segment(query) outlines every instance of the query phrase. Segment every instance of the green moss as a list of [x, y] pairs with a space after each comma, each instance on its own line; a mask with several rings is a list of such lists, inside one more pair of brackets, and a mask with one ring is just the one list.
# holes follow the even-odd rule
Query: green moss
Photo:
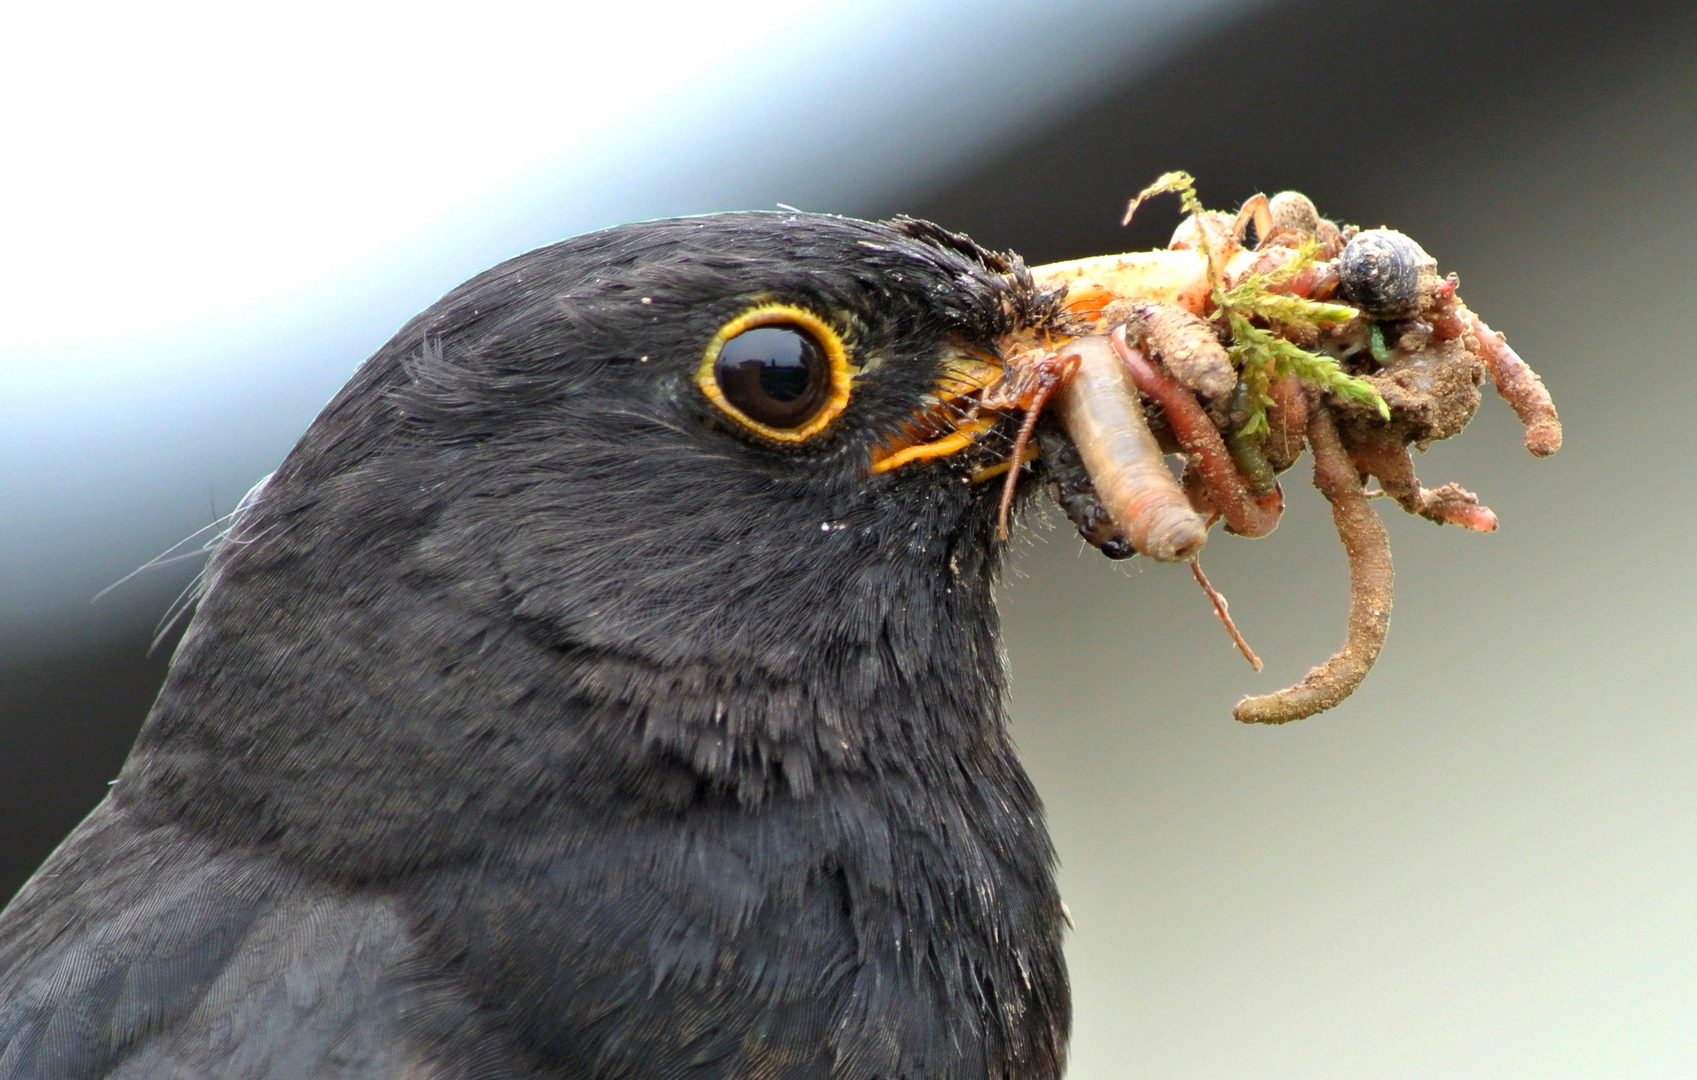
[[1207, 261], [1212, 301], [1226, 314], [1233, 344], [1227, 349], [1247, 392], [1245, 419], [1237, 437], [1259, 439], [1267, 433], [1266, 409], [1272, 402], [1267, 390], [1272, 380], [1291, 373], [1311, 387], [1372, 405], [1387, 420], [1391, 419], [1388, 407], [1372, 383], [1344, 372], [1335, 359], [1303, 350], [1279, 331], [1313, 331], [1352, 320], [1360, 314], [1354, 307], [1311, 300], [1271, 291], [1314, 262], [1319, 246], [1311, 242], [1299, 248], [1295, 257], [1271, 274], [1252, 274], [1228, 290], [1221, 288], [1207, 231], [1200, 224], [1206, 212], [1196, 194], [1193, 177], [1183, 172], [1168, 172], [1144, 189], [1128, 206], [1126, 221], [1145, 199], [1161, 193], [1177, 193], [1186, 212], [1198, 218], [1197, 243]]

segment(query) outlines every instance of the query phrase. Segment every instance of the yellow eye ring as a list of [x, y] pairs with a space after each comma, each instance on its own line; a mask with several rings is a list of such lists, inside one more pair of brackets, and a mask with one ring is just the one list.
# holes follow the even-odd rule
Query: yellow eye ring
[[[765, 303], [745, 311], [721, 327], [708, 346], [695, 377], [696, 384], [715, 406], [747, 429], [767, 439], [783, 443], [802, 443], [823, 431], [847, 405], [856, 368], [850, 364], [842, 338], [830, 324], [808, 310], [788, 304]], [[765, 329], [782, 332], [744, 338], [752, 331]]]

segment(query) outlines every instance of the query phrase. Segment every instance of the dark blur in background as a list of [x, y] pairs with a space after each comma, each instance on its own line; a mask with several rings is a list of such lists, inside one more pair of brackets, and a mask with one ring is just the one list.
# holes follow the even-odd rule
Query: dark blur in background
[[[1153, 206], [1128, 230], [1117, 225], [1127, 195], [1170, 167], [1193, 171], [1210, 206], [1233, 207], [1251, 192], [1302, 189], [1333, 219], [1405, 230], [1461, 277], [1463, 296], [1544, 374], [1567, 426], [1561, 455], [1535, 462], [1506, 406], [1489, 396], [1467, 435], [1418, 462], [1427, 484], [1460, 480], [1500, 514], [1502, 531], [1482, 537], [1408, 518], [1386, 504], [1399, 575], [1388, 649], [1363, 689], [1338, 710], [1284, 729], [1246, 729], [1229, 719], [1236, 698], [1293, 681], [1338, 645], [1346, 601], [1345, 560], [1302, 464], [1285, 479], [1290, 507], [1277, 534], [1255, 544], [1216, 534], [1206, 564], [1268, 670], [1247, 671], [1182, 568], [1111, 564], [1082, 546], [1055, 514], [1028, 524], [1003, 593], [1018, 739], [1046, 801], [1061, 854], [1077, 1012], [1073, 1078], [1692, 1076], [1697, 1059], [1697, 675], [1697, 576], [1686, 553], [1696, 520], [1688, 461], [1697, 375], [1689, 323], [1697, 308], [1697, 10], [1687, 3], [1297, 3], [1090, 6], [1054, 22], [940, 8], [927, 37], [897, 34], [875, 46], [905, 79], [933, 64], [955, 75], [859, 116], [853, 71], [838, 77], [839, 96], [806, 119], [818, 160], [753, 139], [731, 160], [758, 177], [762, 152], [779, 159], [764, 186], [732, 188], [677, 161], [652, 213], [793, 204], [866, 216], [912, 212], [1039, 261], [1161, 245], [1177, 209]], [[75, 606], [33, 591], [0, 630], [0, 893], [8, 894], [105, 791], [163, 675], [170, 646], [146, 655], [152, 625], [193, 567], [150, 572], [90, 609], [86, 597], [178, 536], [224, 510], [273, 463], [362, 355], [458, 276], [437, 281], [410, 266], [404, 311], [388, 291], [364, 323], [336, 307], [319, 322], [297, 313], [269, 355], [323, 346], [308, 387], [228, 399], [205, 474], [236, 460], [247, 473], [179, 481], [173, 520], [113, 528], [85, 580], [59, 566]], [[39, 447], [4, 442], [4, 529], [23, 536], [49, 511], [25, 498]], [[458, 258], [492, 261], [559, 234], [528, 235], [511, 218], [460, 243]], [[1030, 35], [974, 69], [945, 58], [956, 21], [965, 33]], [[971, 137], [947, 144], [928, 109]], [[70, 526], [46, 550], [83, 551]], [[146, 456], [143, 440], [111, 453]]]

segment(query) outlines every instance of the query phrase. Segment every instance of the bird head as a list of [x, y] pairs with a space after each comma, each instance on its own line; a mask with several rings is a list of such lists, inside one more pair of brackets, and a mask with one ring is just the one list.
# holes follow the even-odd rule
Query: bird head
[[208, 821], [240, 821], [324, 840], [344, 818], [355, 833], [407, 832], [402, 848], [444, 850], [483, 811], [509, 815], [574, 784], [667, 804], [715, 791], [745, 801], [806, 792], [830, 777], [891, 770], [925, 776], [963, 760], [1008, 758], [1001, 701], [1004, 677], [991, 590], [1002, 548], [994, 530], [1000, 484], [972, 482], [1008, 455], [1018, 416], [974, 415], [955, 404], [962, 382], [994, 377], [1010, 347], [1064, 318], [1055, 293], [1039, 288], [1021, 263], [921, 221], [874, 223], [799, 213], [741, 213], [622, 226], [543, 248], [487, 270], [415, 318], [357, 372], [273, 475], [209, 567], [207, 590], [121, 785]]

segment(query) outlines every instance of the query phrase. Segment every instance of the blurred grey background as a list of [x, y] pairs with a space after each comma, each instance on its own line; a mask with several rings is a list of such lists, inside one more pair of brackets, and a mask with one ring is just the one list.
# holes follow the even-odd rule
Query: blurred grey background
[[[913, 212], [1039, 261], [1158, 245], [1177, 213], [1163, 205], [1128, 230], [1116, 226], [1127, 195], [1169, 167], [1192, 170], [1211, 206], [1294, 186], [1336, 219], [1402, 228], [1462, 277], [1462, 294], [1543, 373], [1567, 423], [1562, 454], [1535, 462], [1506, 406], [1490, 397], [1465, 437], [1418, 462], [1425, 481], [1474, 487], [1504, 522], [1492, 537], [1438, 528], [1388, 507], [1399, 594], [1388, 649], [1363, 689], [1337, 711], [1277, 730], [1239, 727], [1228, 714], [1238, 696], [1291, 682], [1338, 645], [1346, 602], [1344, 558], [1302, 464], [1285, 479], [1291, 506], [1278, 533], [1255, 544], [1216, 534], [1205, 563], [1268, 669], [1246, 669], [1183, 569], [1107, 563], [1053, 519], [1028, 522], [1003, 593], [1018, 739], [1047, 802], [1063, 862], [1077, 1017], [1071, 1077], [1092, 1080], [1174, 1077], [1672, 1077], [1697, 1073], [1697, 627], [1690, 466], [1697, 302], [1697, 10], [1687, 3], [1351, 3], [1323, 0], [968, 5], [893, 1], [846, 13], [821, 3], [723, 12], [756, 31], [717, 40], [701, 28], [559, 22], [559, 100], [531, 101], [541, 83], [498, 88], [532, 113], [479, 121], [503, 101], [443, 48], [471, 49], [487, 68], [527, 28], [517, 8], [493, 37], [459, 29], [451, 8], [356, 20], [307, 10], [283, 45], [274, 26], [202, 29], [229, 54], [143, 60], [113, 98], [147, 97], [150, 78], [177, 79], [178, 103], [216, 98], [264, 53], [338, 29], [341, 52], [276, 61], [276, 79], [334, 80], [400, 38], [409, 62], [450, 82], [441, 123], [346, 92], [344, 144], [294, 137], [288, 97], [258, 118], [252, 161], [226, 176], [180, 175], [95, 131], [63, 155], [27, 129], [30, 116], [53, 116], [53, 86], [9, 96], [16, 171], [59, 201], [8, 196], [0, 213], [9, 300], [0, 400], [0, 893], [9, 893], [105, 790], [162, 676], [169, 648], [145, 655], [154, 622], [194, 569], [190, 562], [143, 574], [91, 606], [91, 595], [222, 512], [275, 463], [341, 381], [409, 315], [480, 267], [548, 240], [622, 219], [783, 203], [866, 216]], [[460, 154], [506, 164], [408, 203], [407, 184]], [[114, 55], [137, 53], [111, 28], [43, 23], [38, 52], [83, 56], [81, 35], [113, 34]], [[240, 134], [223, 115], [179, 124], [184, 159]], [[708, 61], [668, 69], [666, 43], [706, 36]], [[573, 82], [572, 57], [588, 52], [613, 65]], [[77, 199], [114, 221], [90, 233]], [[379, 179], [340, 172], [365, 152]], [[414, 20], [449, 30], [415, 40]], [[384, 143], [387, 123], [419, 135]]]

